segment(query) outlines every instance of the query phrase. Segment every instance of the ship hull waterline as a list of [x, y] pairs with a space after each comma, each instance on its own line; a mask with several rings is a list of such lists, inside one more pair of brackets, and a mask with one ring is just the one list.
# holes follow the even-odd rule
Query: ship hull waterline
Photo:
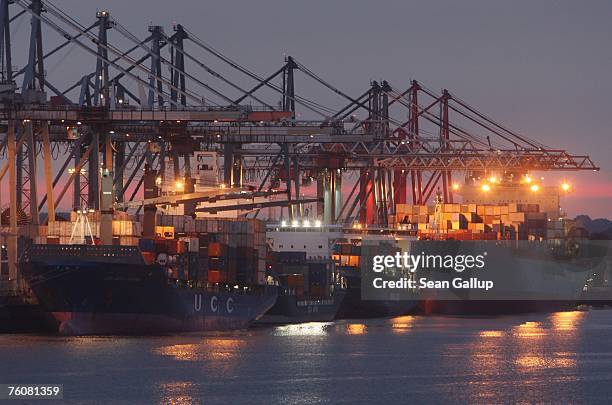
[[266, 324], [290, 324], [312, 322], [329, 322], [335, 320], [341, 305], [346, 295], [346, 291], [338, 289], [334, 292], [333, 296], [325, 299], [319, 299], [313, 298], [300, 300], [294, 295], [279, 295], [276, 304], [260, 319], [256, 323], [261, 325]]
[[46, 262], [29, 262], [24, 264], [24, 271], [31, 280], [31, 287], [45, 311], [52, 315], [59, 333], [66, 335], [141, 335], [245, 329], [274, 305], [278, 294], [273, 286], [260, 286], [257, 292], [240, 290], [220, 286], [201, 288], [192, 288], [167, 279], [162, 269], [154, 265], [125, 264], [76, 261], [71, 259]]

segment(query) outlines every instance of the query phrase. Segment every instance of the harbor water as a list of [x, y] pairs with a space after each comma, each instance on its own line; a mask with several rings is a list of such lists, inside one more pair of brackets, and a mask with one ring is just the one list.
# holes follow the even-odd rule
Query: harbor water
[[403, 316], [398, 318], [341, 321], [258, 328], [240, 332], [148, 337], [62, 337], [46, 335], [0, 335], [0, 382], [24, 384], [64, 384], [64, 403], [87, 403], [233, 404], [240, 403], [394, 403], [409, 402], [513, 403], [517, 402], [560, 403], [580, 402], [603, 403], [612, 395], [612, 338], [612, 310], [596, 310], [481, 318]]

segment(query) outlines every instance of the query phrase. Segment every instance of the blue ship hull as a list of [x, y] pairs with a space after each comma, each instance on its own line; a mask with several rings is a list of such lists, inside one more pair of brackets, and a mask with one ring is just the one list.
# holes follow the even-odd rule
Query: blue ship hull
[[[41, 305], [54, 319], [59, 333], [68, 335], [115, 334], [138, 335], [245, 329], [274, 305], [277, 295], [276, 288], [271, 286], [256, 286], [238, 289], [211, 285], [182, 282], [168, 279], [163, 268], [157, 265], [144, 265], [137, 249], [133, 248], [86, 246], [78, 246], [71, 252], [58, 246], [32, 245], [21, 265], [30, 285]], [[124, 251], [109, 250], [116, 256], [105, 256], [105, 252], [112, 248]]]

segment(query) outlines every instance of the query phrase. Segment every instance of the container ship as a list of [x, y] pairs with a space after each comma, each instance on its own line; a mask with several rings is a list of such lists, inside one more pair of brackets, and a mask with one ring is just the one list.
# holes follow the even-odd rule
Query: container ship
[[337, 318], [340, 307], [346, 296], [346, 285], [331, 258], [329, 247], [331, 240], [338, 236], [337, 229], [324, 228], [319, 221], [305, 220], [301, 222], [296, 221], [288, 228], [284, 222], [268, 225], [267, 239], [270, 251], [267, 263], [268, 274], [278, 281], [278, 296], [277, 303], [258, 323], [265, 323], [329, 322]]
[[344, 286], [332, 260], [321, 258], [307, 258], [307, 252], [273, 252], [270, 259], [269, 270], [278, 281], [278, 298], [276, 303], [258, 323], [276, 323], [328, 322], [335, 320], [346, 293]]
[[[327, 288], [341, 294], [340, 299], [336, 298], [333, 303], [336, 312], [335, 319], [397, 316], [412, 312], [416, 309], [418, 302], [414, 300], [404, 300], [364, 301], [361, 296], [361, 281], [362, 267], [369, 261], [361, 255], [371, 256], [382, 249], [397, 250], [396, 244], [399, 239], [414, 239], [414, 234], [403, 230], [383, 228], [358, 229], [357, 227], [346, 227], [339, 225], [327, 225], [317, 221], [303, 220], [305, 221], [293, 221], [290, 225], [283, 221], [279, 224], [268, 225], [268, 238], [271, 250], [281, 257], [294, 257], [294, 263], [308, 263], [308, 260], [327, 260], [332, 262], [335, 269], [335, 275]], [[297, 280], [288, 282], [301, 283], [299, 276]], [[328, 299], [331, 308], [332, 301]]]
[[118, 334], [147, 334], [242, 329], [247, 327], [273, 306], [276, 299], [276, 290], [270, 286], [243, 286], [199, 281], [196, 274], [200, 267], [199, 258], [189, 253], [179, 240], [143, 248], [126, 246], [66, 245], [27, 245], [21, 261], [21, 267], [40, 303], [56, 322], [59, 333], [67, 335]]
[[[446, 204], [438, 194], [432, 206], [398, 205], [396, 214], [392, 220], [400, 227], [409, 227], [417, 231], [417, 239], [401, 247], [412, 254], [441, 255], [464, 255], [487, 251], [487, 262], [494, 267], [487, 275], [492, 275], [498, 287], [497, 299], [488, 299], [474, 290], [452, 290], [450, 295], [438, 296], [434, 293], [421, 294], [421, 310], [427, 314], [484, 315], [558, 310], [575, 308], [589, 276], [605, 263], [604, 257], [609, 256], [607, 244], [595, 244], [585, 238], [585, 234], [575, 227], [573, 221], [564, 219], [560, 214], [558, 190], [551, 188], [545, 189], [532, 183], [525, 184], [509, 182], [502, 184], [498, 181], [489, 181], [480, 187], [469, 187], [465, 192], [463, 204]], [[469, 277], [467, 272], [461, 275], [464, 279]], [[493, 190], [497, 192], [497, 197], [492, 197]]]
[[338, 316], [344, 318], [365, 318], [399, 316], [414, 312], [417, 308], [418, 302], [414, 297], [409, 299], [398, 294], [389, 294], [386, 299], [369, 300], [364, 298], [362, 291], [362, 276], [369, 266], [371, 271], [372, 259], [373, 255], [393, 255], [401, 250], [400, 245], [402, 241], [407, 242], [416, 239], [415, 233], [409, 230], [356, 226], [345, 231], [345, 237], [333, 245], [333, 258], [337, 262], [341, 275], [346, 281], [348, 294]]
[[[44, 311], [52, 316], [59, 333], [70, 335], [110, 334], [149, 334], [239, 329], [246, 328], [274, 305], [277, 295], [277, 287], [266, 284], [265, 271], [265, 247], [265, 230], [262, 221], [242, 219], [199, 219], [182, 215], [157, 215], [154, 208], [147, 205], [141, 222], [122, 217], [120, 213], [110, 214], [105, 218], [104, 213], [79, 211], [71, 222], [50, 224], [45, 243], [27, 243], [20, 257], [20, 270]], [[104, 238], [112, 243], [103, 243]]]
[[501, 240], [495, 241], [419, 240], [411, 244], [411, 250], [414, 254], [431, 255], [475, 256], [484, 253], [486, 258], [484, 269], [465, 270], [460, 274], [452, 272], [417, 271], [417, 278], [421, 276], [426, 277], [430, 280], [445, 281], [452, 285], [451, 279], [459, 276], [464, 280], [488, 280], [493, 287], [490, 291], [474, 288], [465, 289], [460, 287], [443, 290], [426, 291], [421, 294], [423, 310], [427, 313], [482, 315], [489, 315], [574, 309], [580, 298], [588, 277], [602, 265], [602, 260], [608, 253], [608, 246], [574, 240], [568, 241], [515, 241]]

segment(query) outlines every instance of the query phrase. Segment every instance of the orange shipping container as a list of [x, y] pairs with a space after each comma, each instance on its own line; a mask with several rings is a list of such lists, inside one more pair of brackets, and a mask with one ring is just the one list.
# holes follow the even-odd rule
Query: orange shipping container
[[48, 236], [47, 239], [47, 244], [52, 245], [59, 245], [60, 243], [60, 237], [50, 236]]
[[288, 274], [284, 275], [281, 275], [280, 278], [285, 278], [286, 280], [286, 285], [290, 287], [296, 287], [303, 286], [304, 284], [304, 276], [301, 274]]
[[208, 282], [213, 283], [219, 283], [226, 282], [226, 274], [227, 273], [216, 270], [209, 270], [208, 273]]
[[349, 266], [358, 267], [360, 266], [360, 257], [358, 256], [348, 256], [348, 264]]
[[215, 242], [211, 242], [210, 244], [209, 242], [208, 250], [209, 256], [213, 256], [217, 257], [222, 256], [222, 247], [221, 243]]
[[142, 252], [143, 259], [145, 263], [145, 264], [150, 265], [154, 263], [155, 262], [156, 254], [155, 252]]

